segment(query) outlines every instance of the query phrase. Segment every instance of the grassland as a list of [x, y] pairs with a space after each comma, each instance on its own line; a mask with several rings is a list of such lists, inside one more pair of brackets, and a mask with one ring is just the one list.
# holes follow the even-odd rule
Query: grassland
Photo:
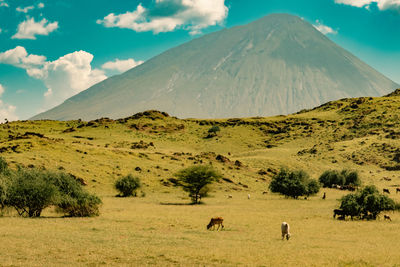
[[[61, 218], [49, 208], [41, 219], [18, 218], [11, 210], [1, 218], [2, 241], [0, 247], [1, 265], [154, 265], [247, 265], [270, 266], [284, 265], [337, 266], [398, 266], [400, 261], [397, 245], [400, 238], [400, 217], [398, 213], [390, 214], [393, 221], [338, 221], [332, 219], [332, 210], [338, 206], [338, 199], [347, 192], [327, 189], [327, 200], [322, 200], [320, 195], [304, 200], [291, 200], [269, 193], [265, 195], [271, 177], [282, 166], [304, 169], [316, 179], [324, 170], [348, 168], [358, 170], [364, 184], [374, 184], [381, 188], [391, 188], [393, 199], [400, 201], [394, 190], [400, 183], [400, 126], [399, 122], [400, 96], [395, 94], [389, 97], [346, 99], [326, 104], [318, 108], [287, 116], [222, 120], [178, 119], [159, 112], [149, 112], [118, 120], [101, 119], [89, 122], [78, 121], [32, 121], [14, 122], [0, 125], [0, 154], [13, 166], [20, 164], [29, 167], [64, 170], [86, 181], [88, 190], [101, 196], [104, 203], [99, 217], [82, 219]], [[190, 201], [170, 180], [177, 170], [194, 164], [211, 164], [221, 171], [226, 179], [212, 186], [211, 197], [204, 200], [205, 204], [196, 206], [182, 205]], [[145, 197], [123, 199], [117, 197], [112, 185], [117, 178], [129, 173], [139, 176], [144, 184]], [[206, 231], [205, 226], [211, 216], [224, 216], [226, 230], [218, 232]], [[279, 226], [282, 221], [290, 222], [292, 230], [292, 239], [288, 242], [280, 240]], [[221, 130], [215, 138], [205, 138], [211, 125], [218, 125]], [[226, 197], [232, 193], [232, 200]]]

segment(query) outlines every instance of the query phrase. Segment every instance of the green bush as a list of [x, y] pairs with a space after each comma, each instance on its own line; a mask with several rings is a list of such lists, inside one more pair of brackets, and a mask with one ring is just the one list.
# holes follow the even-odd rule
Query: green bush
[[272, 192], [277, 193], [283, 194], [287, 197], [291, 197], [296, 199], [300, 196], [306, 196], [313, 195], [319, 192], [320, 186], [317, 180], [311, 179], [307, 173], [301, 170], [299, 171], [291, 171], [286, 168], [282, 168], [278, 174], [273, 177], [269, 187]]
[[345, 178], [345, 185], [361, 186], [361, 181], [360, 179], [357, 171], [352, 171], [344, 169], [341, 173]]
[[89, 193], [85, 191], [79, 182], [74, 179], [71, 175], [61, 172], [57, 173], [52, 173], [52, 180], [53, 184], [57, 187], [60, 194], [58, 202], [57, 201], [58, 210], [70, 217], [80, 217], [99, 216], [99, 207], [102, 203], [101, 199], [95, 195]]
[[208, 190], [207, 186], [213, 182], [218, 180], [223, 176], [211, 166], [203, 165], [198, 166], [194, 166], [186, 168], [182, 170], [175, 174], [175, 175], [180, 182], [178, 186], [182, 186], [184, 191], [189, 192], [189, 196], [191, 197], [193, 204], [198, 204], [201, 197], [207, 196]]
[[37, 217], [41, 215], [42, 210], [49, 206], [50, 206], [57, 202], [59, 196], [57, 187], [49, 181], [48, 176], [42, 171], [35, 169], [27, 169], [19, 168], [16, 172], [12, 174], [12, 181], [7, 191], [7, 198], [6, 202], [8, 206], [15, 208], [20, 216]]
[[41, 170], [36, 168], [32, 169], [23, 168], [19, 166], [16, 171], [12, 171], [8, 170], [0, 175], [0, 207], [7, 206], [15, 208], [20, 216], [29, 217], [39, 217], [45, 208], [51, 206], [57, 206], [59, 211], [63, 212], [69, 216], [94, 216], [99, 214], [99, 207], [101, 200], [96, 196], [86, 192], [80, 184], [70, 175], [63, 172], [53, 172]]
[[95, 195], [82, 191], [74, 197], [68, 196], [63, 197], [58, 204], [58, 210], [64, 213], [70, 217], [82, 217], [99, 216], [99, 207], [102, 203], [101, 199]]
[[342, 197], [340, 207], [344, 212], [345, 216], [358, 217], [364, 219], [376, 219], [379, 214], [383, 211], [392, 210], [396, 210], [396, 203], [391, 199], [387, 196], [379, 193], [378, 189], [374, 186], [367, 186], [356, 193], [346, 195]]
[[10, 173], [10, 171], [8, 167], [8, 164], [3, 157], [0, 157], [0, 174], [9, 175]]
[[319, 182], [324, 186], [322, 187], [327, 187], [331, 188], [333, 185], [346, 186], [344, 185], [351, 186], [359, 186], [361, 185], [361, 181], [357, 172], [344, 169], [340, 172], [336, 170], [328, 170], [323, 173], [319, 178]]
[[134, 177], [130, 174], [126, 176], [119, 179], [115, 182], [115, 188], [120, 192], [120, 196], [125, 197], [133, 196], [134, 195], [136, 190], [141, 187], [140, 179], [136, 177]]

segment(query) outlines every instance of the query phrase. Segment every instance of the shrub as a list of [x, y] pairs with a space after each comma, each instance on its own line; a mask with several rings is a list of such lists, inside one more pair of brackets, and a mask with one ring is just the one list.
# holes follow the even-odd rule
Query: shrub
[[[5, 183], [6, 193], [3, 204], [15, 208], [20, 216], [37, 217], [41, 215], [42, 210], [49, 206], [53, 205], [58, 207], [58, 211], [62, 211], [69, 216], [92, 216], [99, 215], [99, 207], [101, 200], [95, 195], [86, 192], [83, 188], [71, 175], [61, 172], [53, 172], [36, 169], [26, 169], [19, 167], [17, 171], [10, 173], [9, 184]], [[0, 179], [0, 192], [1, 194], [3, 184]]]
[[124, 197], [128, 197], [134, 195], [135, 191], [139, 188], [141, 187], [140, 179], [136, 177], [133, 177], [130, 173], [129, 175], [121, 178], [117, 180], [115, 184], [115, 188], [120, 192], [120, 196]]
[[7, 205], [15, 208], [20, 216], [39, 217], [43, 209], [57, 202], [58, 194], [57, 187], [49, 181], [43, 172], [36, 169], [27, 169], [19, 168], [12, 176], [12, 181], [7, 191]]
[[74, 197], [68, 196], [64, 196], [58, 204], [58, 210], [66, 214], [70, 217], [82, 217], [99, 216], [99, 207], [102, 202], [100, 198], [95, 195], [89, 193], [84, 191], [83, 191]]
[[286, 168], [282, 168], [278, 174], [273, 177], [269, 187], [272, 192], [277, 193], [283, 194], [287, 197], [291, 197], [296, 199], [300, 196], [307, 196], [312, 195], [318, 193], [320, 188], [319, 184], [316, 180], [310, 179], [309, 175], [305, 172], [301, 170], [299, 171], [291, 171]]
[[336, 170], [328, 170], [323, 173], [319, 178], [319, 182], [324, 186], [322, 187], [327, 187], [331, 188], [334, 185], [344, 186], [346, 185], [355, 186], [359, 186], [361, 185], [361, 181], [357, 172], [344, 169], [340, 172]]
[[200, 197], [204, 197], [207, 196], [208, 190], [207, 184], [208, 185], [215, 181], [219, 180], [222, 176], [213, 167], [204, 165], [200, 165], [198, 166], [194, 166], [186, 168], [182, 170], [175, 174], [180, 182], [178, 185], [183, 187], [183, 191], [189, 192], [189, 196], [190, 196], [193, 204], [198, 204]]
[[356, 193], [349, 194], [342, 197], [340, 207], [344, 212], [345, 216], [358, 217], [364, 219], [376, 219], [379, 214], [383, 211], [396, 209], [396, 205], [394, 201], [385, 195], [379, 193], [378, 189], [374, 186], [367, 186]]
[[211, 128], [209, 128], [208, 132], [208, 136], [205, 138], [211, 138], [217, 135], [217, 131], [218, 132], [220, 131], [220, 127], [216, 125], [212, 126]]
[[95, 195], [89, 193], [84, 190], [81, 184], [77, 181], [70, 175], [62, 172], [57, 173], [52, 173], [52, 181], [54, 185], [58, 188], [60, 195], [58, 202], [57, 201], [58, 210], [64, 213], [70, 217], [80, 217], [99, 216], [99, 207], [102, 203], [101, 199]]
[[9, 175], [10, 173], [10, 171], [8, 167], [8, 164], [3, 157], [0, 157], [0, 174]]
[[344, 170], [343, 169], [341, 173], [345, 178], [345, 185], [361, 186], [361, 181], [360, 179], [357, 171]]

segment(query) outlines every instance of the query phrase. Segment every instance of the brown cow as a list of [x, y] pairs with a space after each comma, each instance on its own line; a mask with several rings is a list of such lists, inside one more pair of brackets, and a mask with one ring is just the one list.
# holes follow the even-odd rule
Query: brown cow
[[400, 193], [400, 188], [396, 188], [396, 195], [399, 191]]
[[390, 193], [389, 189], [384, 188], [383, 190], [383, 194], [384, 193], [390, 194]]
[[211, 218], [211, 219], [208, 225], [207, 224], [207, 229], [210, 229], [212, 226], [214, 231], [215, 228], [215, 225], [218, 224], [217, 232], [219, 229], [221, 225], [221, 229], [223, 229], [224, 228], [223, 223], [223, 218], [221, 217], [213, 217], [215, 218]]

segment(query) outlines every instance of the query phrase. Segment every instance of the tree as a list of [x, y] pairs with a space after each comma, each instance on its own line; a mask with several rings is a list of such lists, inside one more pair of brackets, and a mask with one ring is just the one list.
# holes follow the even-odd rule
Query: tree
[[330, 189], [333, 185], [346, 186], [359, 186], [361, 185], [361, 181], [360, 179], [357, 171], [353, 171], [344, 169], [342, 171], [332, 170], [328, 170], [323, 173], [319, 178], [319, 182], [325, 187], [330, 187]]
[[220, 127], [216, 125], [212, 126], [208, 131], [208, 135], [207, 138], [211, 138], [217, 135], [217, 131], [218, 132], [220, 131]]
[[215, 181], [219, 180], [222, 176], [211, 166], [203, 165], [194, 166], [183, 169], [177, 173], [175, 175], [180, 182], [179, 185], [182, 186], [184, 191], [189, 192], [189, 196], [190, 196], [193, 204], [198, 204], [200, 197], [206, 196], [208, 191], [207, 185], [208, 185]]
[[358, 192], [346, 195], [342, 197], [340, 207], [343, 211], [345, 215], [353, 217], [359, 217], [363, 219], [376, 219], [379, 214], [383, 211], [390, 210], [395, 210], [396, 206], [394, 201], [387, 196], [379, 193], [378, 189], [375, 186], [371, 185], [367, 186]]
[[19, 168], [13, 175], [11, 184], [7, 191], [7, 205], [15, 208], [20, 216], [39, 217], [43, 209], [57, 202], [58, 192], [56, 186], [48, 180], [46, 176], [40, 171], [36, 169], [29, 169]]
[[136, 177], [134, 177], [130, 174], [117, 180], [115, 184], [115, 188], [120, 192], [120, 196], [124, 197], [128, 197], [134, 195], [134, 193], [137, 189], [141, 187], [140, 179]]
[[296, 199], [300, 196], [306, 196], [313, 195], [319, 192], [320, 187], [318, 182], [315, 180], [310, 178], [308, 174], [302, 170], [298, 171], [291, 171], [286, 168], [282, 168], [278, 174], [273, 177], [269, 187], [272, 192], [277, 193], [281, 193], [287, 197], [291, 197]]

